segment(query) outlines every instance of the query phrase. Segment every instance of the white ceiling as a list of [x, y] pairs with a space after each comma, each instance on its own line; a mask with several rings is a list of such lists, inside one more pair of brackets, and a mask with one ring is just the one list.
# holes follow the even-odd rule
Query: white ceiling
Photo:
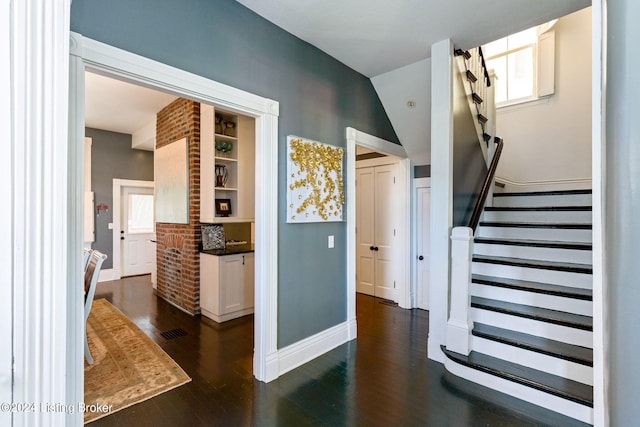
[[449, 37], [457, 47], [468, 49], [567, 14], [590, 5], [592, 0], [405, 0], [398, 1], [376, 0], [236, 0], [240, 3], [289, 32], [317, 47], [352, 68], [368, 77], [373, 77], [430, 57], [430, 45]]
[[156, 116], [157, 112], [177, 98], [176, 96], [88, 72], [85, 72], [85, 123], [86, 127], [123, 133], [132, 135], [150, 123]]

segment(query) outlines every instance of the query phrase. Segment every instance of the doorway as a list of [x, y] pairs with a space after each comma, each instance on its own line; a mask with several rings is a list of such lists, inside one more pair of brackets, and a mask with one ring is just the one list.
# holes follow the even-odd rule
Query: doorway
[[[122, 50], [72, 33], [70, 56], [70, 114], [69, 139], [76, 142], [74, 156], [81, 158], [84, 121], [82, 104], [84, 96], [84, 69], [97, 73], [210, 104], [255, 118], [256, 142], [256, 167], [255, 182], [259, 183], [261, 191], [257, 192], [255, 201], [256, 211], [255, 235], [256, 245], [254, 376], [259, 380], [267, 382], [280, 376], [280, 363], [277, 345], [277, 258], [278, 214], [277, 180], [272, 180], [272, 171], [278, 169], [278, 122], [279, 106], [278, 102], [260, 97]], [[68, 349], [71, 357], [81, 358], [81, 347], [72, 345], [72, 341]], [[74, 162], [71, 174], [82, 176], [82, 164]], [[77, 389], [82, 389], [80, 373], [75, 378]], [[71, 236], [71, 240], [82, 242], [81, 232], [78, 236]], [[82, 303], [72, 298], [70, 302], [72, 308]], [[82, 319], [78, 316], [75, 328], [81, 329]]]
[[156, 262], [155, 233], [154, 198], [153, 182], [150, 186], [143, 187], [135, 186], [121, 186], [120, 230], [121, 264], [123, 277], [137, 275], [150, 274], [154, 271]]
[[349, 201], [356, 201], [357, 197], [356, 186], [356, 146], [364, 147], [378, 153], [397, 157], [396, 181], [394, 207], [394, 214], [396, 219], [395, 236], [397, 240], [397, 252], [394, 256], [396, 273], [396, 284], [398, 305], [402, 308], [412, 308], [411, 259], [410, 241], [411, 241], [410, 162], [403, 147], [399, 145], [365, 133], [352, 128], [346, 128], [347, 148], [346, 170], [347, 222], [347, 311], [350, 337], [355, 338], [357, 334], [356, 309], [357, 269], [357, 242], [356, 225], [357, 221], [356, 204]]

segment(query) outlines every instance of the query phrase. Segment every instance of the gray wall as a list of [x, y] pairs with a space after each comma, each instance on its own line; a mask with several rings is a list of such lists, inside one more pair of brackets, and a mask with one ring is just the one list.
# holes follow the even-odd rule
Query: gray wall
[[91, 247], [104, 253], [108, 256], [103, 265], [103, 269], [113, 268], [113, 253], [112, 230], [108, 229], [108, 224], [113, 222], [113, 199], [112, 195], [114, 178], [121, 179], [153, 181], [154, 175], [153, 152], [131, 149], [131, 135], [89, 128], [85, 128], [85, 136], [92, 138], [91, 167], [91, 185], [95, 195], [95, 205], [102, 203], [109, 206], [108, 212], [102, 211], [99, 216], [95, 216], [95, 224], [96, 238]]
[[637, 259], [640, 252], [640, 123], [640, 86], [637, 81], [637, 71], [640, 67], [640, 57], [637, 53], [638, 40], [640, 40], [640, 3], [636, 0], [608, 1], [607, 79], [606, 94], [606, 158], [605, 225], [606, 241], [604, 251], [606, 255], [607, 294], [606, 319], [608, 323], [609, 387], [609, 410], [612, 426], [627, 426], [638, 425], [640, 418], [640, 406], [637, 401], [640, 394], [640, 368], [637, 361], [640, 350], [640, 264]]
[[[86, 36], [243, 90], [280, 102], [279, 133], [280, 166], [278, 171], [279, 193], [279, 311], [278, 347], [281, 348], [346, 320], [346, 223], [286, 224], [286, 135], [295, 135], [345, 147], [345, 128], [349, 126], [394, 142], [398, 140], [370, 80], [255, 14], [233, 0], [188, 0], [179, 2], [172, 0], [79, 0], [72, 3], [71, 29]], [[335, 249], [327, 249], [327, 235], [335, 235]]]
[[454, 66], [453, 84], [454, 124], [453, 167], [453, 226], [467, 226], [477, 202], [487, 170], [482, 150], [479, 144], [478, 138], [474, 123], [474, 116], [471, 111], [464, 89], [462, 79]]

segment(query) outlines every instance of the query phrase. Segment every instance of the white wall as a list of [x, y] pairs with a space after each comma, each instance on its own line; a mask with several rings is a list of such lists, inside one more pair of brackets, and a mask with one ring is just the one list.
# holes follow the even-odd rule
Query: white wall
[[[373, 77], [371, 81], [381, 101], [399, 139], [413, 164], [420, 165], [427, 165], [431, 163], [431, 74], [431, 57], [395, 70]], [[414, 101], [416, 105], [410, 109], [407, 105], [407, 101]]]
[[560, 19], [554, 28], [556, 35], [555, 94], [536, 102], [499, 109], [497, 113], [497, 135], [504, 137], [505, 145], [497, 172], [497, 177], [521, 184], [528, 184], [532, 190], [547, 187], [590, 187], [591, 171], [591, 8], [589, 7]]

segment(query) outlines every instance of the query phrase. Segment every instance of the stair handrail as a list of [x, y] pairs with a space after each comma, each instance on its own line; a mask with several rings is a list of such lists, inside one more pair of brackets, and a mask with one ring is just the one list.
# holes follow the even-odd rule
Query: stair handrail
[[481, 215], [494, 179], [504, 142], [502, 138], [498, 137], [494, 137], [494, 141], [497, 145], [496, 149], [483, 184], [479, 197], [477, 201], [472, 215], [470, 219], [468, 227], [472, 229], [474, 234], [479, 223]]

